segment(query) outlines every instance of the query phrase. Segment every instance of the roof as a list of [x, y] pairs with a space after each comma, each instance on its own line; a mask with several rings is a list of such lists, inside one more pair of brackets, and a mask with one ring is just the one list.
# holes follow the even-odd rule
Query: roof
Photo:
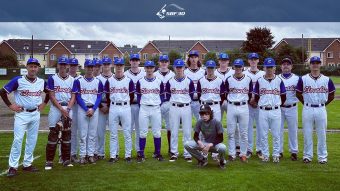
[[129, 55], [138, 53], [141, 49], [142, 48], [139, 48], [135, 45], [124, 45], [124, 47], [117, 47], [124, 53], [126, 53], [126, 51]]
[[[335, 39], [339, 39], [339, 38], [304, 38], [303, 41], [303, 47], [308, 50], [308, 43], [309, 39], [311, 40], [311, 50], [314, 51], [324, 51], [326, 47], [328, 47]], [[274, 48], [274, 49], [283, 41], [294, 47], [301, 47], [302, 45], [302, 39], [300, 38], [283, 38]]]

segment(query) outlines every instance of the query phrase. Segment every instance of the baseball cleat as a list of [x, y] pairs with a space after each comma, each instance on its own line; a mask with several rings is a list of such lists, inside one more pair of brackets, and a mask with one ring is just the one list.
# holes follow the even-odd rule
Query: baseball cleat
[[259, 159], [263, 159], [265, 157], [262, 155], [262, 151], [256, 151], [256, 155], [257, 155]]
[[280, 157], [276, 156], [273, 157], [273, 162], [275, 163], [279, 163], [280, 161]]
[[226, 164], [226, 160], [223, 160], [222, 162], [222, 159], [219, 163], [219, 167], [222, 169], [225, 169]]
[[97, 156], [97, 160], [104, 160], [105, 158], [105, 156]]
[[247, 151], [246, 156], [248, 159], [252, 157], [251, 156], [254, 154], [250, 151]]
[[85, 165], [86, 163], [86, 158], [85, 157], [81, 157], [79, 161], [80, 166], [81, 165]]
[[169, 160], [169, 162], [174, 162], [178, 159], [176, 155], [172, 154], [172, 155]]
[[328, 162], [325, 160], [321, 160], [323, 161], [319, 161], [319, 164], [326, 164]]
[[240, 146], [236, 146], [235, 150], [236, 148], [236, 157], [239, 157], [240, 153]]
[[66, 167], [73, 167], [73, 165], [70, 160], [66, 160], [65, 162], [64, 160], [63, 166]]
[[116, 158], [110, 158], [108, 162], [112, 164], [118, 162], [118, 159]]
[[164, 161], [164, 159], [162, 155], [160, 154], [158, 155], [156, 155], [155, 159], [159, 161]]
[[132, 162], [131, 157], [127, 157], [124, 159], [127, 163], [131, 163]]
[[307, 164], [311, 162], [312, 161], [307, 158], [304, 158], [303, 161], [303, 163]]
[[72, 155], [71, 158], [71, 162], [74, 163], [79, 163], [79, 158], [78, 160], [77, 155]]
[[8, 178], [13, 177], [17, 175], [17, 169], [13, 168], [15, 167], [11, 167], [8, 169], [7, 176], [8, 177], [10, 177]]
[[145, 161], [145, 157], [139, 156], [137, 156], [137, 163], [141, 163]]
[[191, 163], [192, 162], [192, 158], [190, 157], [186, 157], [184, 160], [187, 162]]
[[292, 153], [291, 156], [291, 160], [293, 161], [297, 161], [298, 160], [297, 155], [296, 153]]
[[23, 167], [22, 170], [28, 172], [37, 172], [40, 170], [38, 169], [32, 165], [31, 165], [27, 167]]
[[207, 165], [208, 163], [208, 162], [207, 158], [204, 157], [203, 159], [198, 161], [198, 167], [203, 167]]
[[219, 155], [218, 153], [212, 153], [211, 155], [213, 160], [215, 161], [219, 161], [219, 157], [218, 159]]
[[228, 157], [228, 161], [234, 161], [235, 159], [236, 158], [230, 155]]
[[247, 157], [245, 156], [241, 156], [240, 159], [241, 162], [246, 162], [244, 163], [248, 162], [247, 159]]
[[95, 160], [94, 156], [89, 156], [88, 160], [89, 164], [96, 164], [96, 160]]
[[51, 170], [53, 167], [53, 162], [47, 161], [45, 164], [45, 170]]
[[283, 153], [281, 151], [279, 158], [280, 156], [280, 159], [283, 158]]
[[269, 158], [270, 157], [264, 157], [263, 155], [262, 162], [266, 163], [270, 161]]

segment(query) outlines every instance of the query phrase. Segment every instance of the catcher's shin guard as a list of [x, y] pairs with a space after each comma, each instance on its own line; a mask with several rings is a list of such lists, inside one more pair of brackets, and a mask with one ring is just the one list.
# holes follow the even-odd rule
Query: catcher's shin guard
[[70, 160], [71, 150], [71, 133], [70, 128], [69, 130], [63, 131], [62, 132], [61, 150], [61, 152], [63, 161], [65, 161]]
[[55, 128], [50, 128], [50, 131], [48, 137], [48, 142], [46, 146], [46, 161], [53, 161], [54, 159], [57, 146], [59, 130], [58, 129], [54, 127]]

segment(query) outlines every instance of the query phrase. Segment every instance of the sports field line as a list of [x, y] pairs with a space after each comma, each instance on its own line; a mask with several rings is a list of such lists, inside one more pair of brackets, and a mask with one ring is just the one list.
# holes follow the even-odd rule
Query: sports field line
[[[5, 173], [6, 175], [8, 170], [4, 170], [6, 171], [3, 171], [0, 175], [1, 176], [5, 175]], [[41, 155], [39, 155], [35, 157], [32, 159], [35, 160], [41, 157]], [[20, 162], [19, 167], [22, 166], [23, 163], [21, 163]]]

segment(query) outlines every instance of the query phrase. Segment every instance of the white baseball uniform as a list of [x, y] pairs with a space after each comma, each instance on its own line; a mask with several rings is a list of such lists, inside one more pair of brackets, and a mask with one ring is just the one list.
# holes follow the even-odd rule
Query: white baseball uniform
[[[132, 104], [131, 105], [131, 135], [133, 131], [135, 128], [135, 148], [137, 152], [140, 150], [139, 145], [139, 133], [140, 135], [139, 126], [139, 106], [137, 102], [137, 94], [135, 94], [135, 97]], [[126, 71], [125, 71], [124, 75], [130, 78], [133, 82], [135, 86], [135, 90], [136, 89], [136, 85], [138, 80], [144, 77], [146, 74], [144, 70], [140, 70], [138, 73], [134, 73], [130, 70]]]
[[[98, 114], [98, 125], [97, 132], [96, 145], [96, 149], [95, 154], [97, 154], [99, 156], [105, 156], [105, 138], [106, 126], [108, 125], [109, 121], [109, 114], [105, 114], [101, 111], [99, 109]], [[113, 74], [112, 74], [109, 76], [104, 76], [102, 73], [95, 78], [98, 78], [104, 86], [109, 77], [110, 78], [112, 78]], [[106, 95], [107, 94], [103, 93], [101, 103], [102, 105], [106, 105], [107, 104]]]
[[105, 92], [110, 94], [110, 105], [109, 118], [110, 140], [110, 158], [115, 158], [118, 153], [118, 132], [119, 122], [121, 122], [124, 134], [125, 146], [125, 158], [131, 157], [132, 146], [131, 129], [131, 115], [130, 98], [130, 94], [134, 94], [134, 84], [132, 80], [126, 76], [119, 79], [114, 76], [107, 80], [105, 87]]
[[199, 80], [197, 84], [197, 93], [200, 94], [200, 98], [201, 104], [209, 104], [212, 110], [213, 110], [214, 118], [220, 122], [221, 120], [221, 111], [220, 102], [224, 100], [221, 100], [221, 95], [223, 96], [225, 93], [225, 86], [223, 82], [220, 78], [216, 76], [212, 79], [207, 79], [207, 77], [205, 76]]
[[304, 147], [303, 158], [311, 161], [313, 158], [313, 129], [315, 124], [316, 133], [318, 140], [317, 147], [317, 151], [318, 161], [327, 161], [327, 155], [328, 157], [326, 141], [327, 117], [327, 112], [324, 104], [328, 101], [328, 94], [334, 92], [335, 92], [335, 86], [330, 78], [321, 74], [319, 77], [315, 78], [310, 74], [306, 74], [300, 78], [296, 90], [302, 93], [304, 101], [304, 104], [302, 114], [302, 120], [304, 139]]
[[[233, 75], [226, 79], [226, 83], [225, 84], [226, 88], [227, 98], [226, 102], [228, 103], [227, 122], [227, 126], [229, 149], [229, 155], [236, 159], [236, 152], [235, 148], [236, 144], [235, 139], [236, 136], [240, 136], [240, 156], [246, 156], [247, 151], [248, 137], [249, 110], [248, 105], [249, 96], [251, 96], [253, 90], [253, 86], [251, 78], [244, 74], [242, 78], [237, 78]], [[239, 130], [240, 134], [236, 134], [237, 123], [239, 126]]]
[[[192, 80], [194, 84], [196, 91], [197, 89], [197, 84], [200, 78], [201, 79], [205, 74], [205, 70], [201, 68], [197, 69], [198, 70], [194, 70], [192, 69], [188, 68], [184, 70], [184, 74]], [[192, 113], [196, 120], [197, 122], [200, 117], [199, 114], [199, 110], [200, 106], [199, 99], [197, 95], [197, 93], [195, 93], [193, 99], [193, 100], [191, 104]]]
[[33, 161], [33, 154], [35, 147], [38, 135], [38, 131], [40, 122], [40, 112], [38, 111], [38, 107], [42, 102], [41, 95], [43, 91], [47, 92], [46, 88], [46, 84], [43, 79], [37, 77], [34, 81], [30, 81], [26, 76], [19, 76], [10, 80], [3, 88], [8, 94], [14, 91], [14, 98], [16, 105], [21, 106], [24, 110], [21, 112], [15, 112], [14, 119], [14, 138], [9, 158], [9, 166], [11, 167], [18, 168], [20, 159], [23, 139], [26, 131], [27, 131], [26, 141], [25, 148], [25, 152], [23, 164], [24, 167], [30, 167]]
[[[167, 82], [166, 87], [166, 93], [170, 100], [170, 116], [171, 138], [171, 153], [177, 156], [179, 155], [178, 148], [178, 132], [180, 125], [181, 120], [182, 122], [183, 140], [183, 146], [185, 142], [186, 142], [191, 140], [192, 118], [192, 114], [190, 104], [193, 98], [193, 94], [195, 93], [195, 89], [194, 84], [188, 77], [178, 79], [174, 77]], [[187, 158], [191, 157], [190, 153], [184, 148], [184, 152], [183, 157]]]
[[288, 136], [289, 152], [297, 154], [298, 152], [298, 139], [297, 135], [298, 127], [298, 109], [297, 104], [298, 100], [296, 96], [296, 88], [299, 78], [300, 77], [296, 75], [291, 73], [289, 74], [280, 74], [279, 76], [282, 80], [284, 83], [286, 91], [286, 100], [283, 104], [281, 108], [281, 123], [280, 144], [280, 153], [283, 153], [284, 139], [284, 124], [287, 120]]
[[140, 151], [138, 152], [140, 156], [144, 157], [144, 152], [146, 141], [146, 135], [147, 137], [149, 123], [151, 123], [152, 132], [154, 139], [155, 151], [153, 153], [157, 155], [160, 154], [161, 144], [161, 113], [160, 106], [162, 102], [164, 91], [164, 86], [161, 80], [156, 77], [149, 79], [144, 77], [137, 81], [136, 87], [137, 101], [140, 106], [139, 115], [139, 125], [140, 133], [139, 137]]
[[[95, 77], [88, 79], [85, 76], [75, 81], [74, 85], [75, 84], [77, 92], [76, 98], [77, 102], [80, 107], [78, 110], [78, 125], [80, 132], [80, 157], [90, 156], [94, 156], [95, 150], [97, 133], [98, 119], [98, 107], [101, 101], [103, 90], [103, 86], [100, 80]], [[91, 107], [95, 111], [91, 117], [86, 116], [86, 113]]]
[[[248, 133], [248, 151], [253, 152], [254, 138], [253, 132], [255, 131], [253, 129], [254, 123], [255, 120], [256, 130], [256, 151], [261, 151], [261, 143], [259, 119], [259, 111], [258, 107], [256, 108], [254, 108], [249, 105], [249, 114]], [[260, 70], [253, 72], [248, 69], [249, 70], [245, 70], [243, 73], [250, 77], [252, 80], [253, 85], [253, 89], [258, 79], [264, 75], [265, 75], [265, 72]]]
[[[72, 108], [72, 119], [71, 136], [71, 155], [77, 155], [77, 154], [79, 147], [79, 142], [80, 132], [78, 126], [78, 107], [79, 107], [76, 101]], [[74, 75], [74, 80], [77, 80], [83, 76], [80, 75], [76, 75], [75, 77]]]
[[[220, 69], [216, 69], [215, 71], [215, 75], [222, 79], [224, 83], [228, 77], [232, 76], [235, 72], [233, 69], [229, 68], [228, 69], [228, 70], [224, 72], [221, 72]], [[221, 120], [223, 117], [224, 112], [227, 113], [227, 108], [228, 104], [226, 99], [222, 104], [221, 107]]]
[[268, 136], [269, 128], [272, 134], [273, 140], [273, 157], [280, 157], [280, 135], [281, 115], [281, 111], [280, 107], [281, 103], [281, 95], [286, 93], [285, 87], [283, 81], [276, 74], [273, 79], [269, 80], [265, 79], [264, 76], [259, 78], [256, 84], [254, 89], [254, 93], [260, 97], [258, 102], [259, 112], [259, 120], [261, 141], [262, 145], [261, 150], [264, 157], [267, 158], [269, 157], [269, 151]]

